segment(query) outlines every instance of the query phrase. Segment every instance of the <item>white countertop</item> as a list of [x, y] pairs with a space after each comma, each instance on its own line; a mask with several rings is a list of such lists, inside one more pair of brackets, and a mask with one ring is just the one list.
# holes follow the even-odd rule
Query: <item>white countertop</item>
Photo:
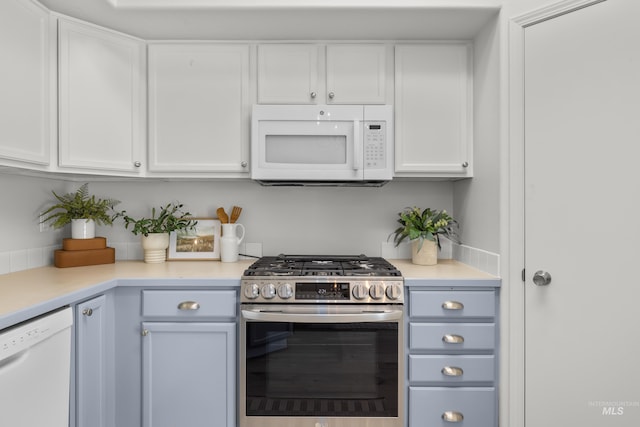
[[[167, 280], [181, 279], [181, 284], [196, 284], [200, 286], [238, 286], [244, 270], [255, 261], [248, 260], [234, 263], [224, 263], [217, 261], [171, 261], [159, 264], [147, 264], [141, 261], [125, 261], [108, 264], [82, 267], [58, 268], [52, 266], [26, 270], [14, 273], [0, 275], [0, 329], [10, 325], [64, 305], [79, 301], [119, 285], [135, 283], [140, 280], [144, 281], [140, 286], [150, 286], [149, 281], [156, 279], [166, 285]], [[498, 278], [453, 260], [440, 260], [437, 266], [420, 266], [412, 264], [410, 260], [390, 260], [402, 273], [407, 286], [419, 286], [435, 281], [442, 284], [457, 284], [461, 281], [476, 281], [490, 283], [500, 283]]]

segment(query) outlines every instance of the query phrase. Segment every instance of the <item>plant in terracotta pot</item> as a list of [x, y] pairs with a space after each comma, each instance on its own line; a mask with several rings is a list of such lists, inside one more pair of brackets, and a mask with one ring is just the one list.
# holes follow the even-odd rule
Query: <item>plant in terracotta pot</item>
[[416, 207], [411, 207], [399, 212], [399, 216], [398, 223], [401, 225], [392, 233], [396, 247], [407, 238], [412, 242], [412, 261], [417, 264], [426, 265], [432, 265], [437, 264], [437, 255], [438, 251], [441, 247], [440, 238], [445, 237], [459, 244], [457, 232], [458, 224], [445, 210], [436, 210], [428, 208], [422, 210]]
[[112, 225], [113, 220], [119, 215], [112, 210], [120, 201], [110, 198], [98, 198], [94, 195], [89, 194], [88, 183], [84, 183], [74, 192], [60, 195], [53, 191], [52, 192], [57, 201], [57, 203], [50, 207], [41, 214], [41, 222], [51, 222], [52, 228], [61, 228], [70, 223], [72, 224], [72, 238], [77, 239], [85, 239], [95, 237], [95, 225]]
[[166, 250], [169, 245], [169, 233], [173, 231], [185, 229], [192, 229], [197, 223], [197, 221], [190, 219], [191, 213], [183, 211], [183, 204], [175, 203], [168, 203], [167, 205], [161, 206], [158, 210], [154, 207], [151, 212], [151, 217], [144, 217], [136, 219], [128, 215], [125, 210], [116, 215], [121, 216], [125, 223], [125, 228], [132, 226], [132, 231], [134, 235], [142, 234], [142, 245], [144, 252], [144, 261], [148, 263], [163, 263], [166, 259]]

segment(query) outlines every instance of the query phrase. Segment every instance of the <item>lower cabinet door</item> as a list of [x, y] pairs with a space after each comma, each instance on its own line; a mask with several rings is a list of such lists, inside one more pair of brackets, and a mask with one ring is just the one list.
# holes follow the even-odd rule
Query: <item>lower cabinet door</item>
[[409, 396], [409, 427], [448, 427], [457, 426], [484, 427], [496, 427], [496, 398], [495, 389], [491, 387], [447, 388], [432, 387], [426, 388], [410, 387]]
[[235, 427], [236, 411], [235, 387], [236, 381], [236, 325], [232, 323], [183, 323], [143, 322], [143, 365], [142, 369], [143, 383], [143, 427], [174, 427], [178, 426], [201, 427]]
[[106, 296], [102, 295], [77, 305], [76, 310], [76, 391], [76, 427], [106, 427], [108, 422], [107, 393], [107, 324]]

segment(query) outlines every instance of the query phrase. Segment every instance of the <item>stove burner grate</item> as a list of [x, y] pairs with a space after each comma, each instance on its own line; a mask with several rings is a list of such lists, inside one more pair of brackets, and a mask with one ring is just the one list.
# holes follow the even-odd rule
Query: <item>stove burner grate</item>
[[280, 255], [276, 257], [262, 257], [245, 271], [245, 276], [372, 276], [398, 277], [402, 274], [385, 259], [377, 257], [368, 257], [364, 255], [354, 256], [324, 256], [302, 255]]

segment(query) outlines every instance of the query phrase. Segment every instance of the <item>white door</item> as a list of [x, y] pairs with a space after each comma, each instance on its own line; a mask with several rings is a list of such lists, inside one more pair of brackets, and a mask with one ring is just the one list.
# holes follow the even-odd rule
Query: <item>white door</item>
[[[525, 88], [525, 381], [525, 427], [600, 427], [640, 425], [640, 264], [640, 178], [640, 3], [636, 0], [607, 0], [527, 27], [524, 32]], [[548, 285], [536, 286], [532, 279], [537, 270], [547, 271], [552, 279]]]

